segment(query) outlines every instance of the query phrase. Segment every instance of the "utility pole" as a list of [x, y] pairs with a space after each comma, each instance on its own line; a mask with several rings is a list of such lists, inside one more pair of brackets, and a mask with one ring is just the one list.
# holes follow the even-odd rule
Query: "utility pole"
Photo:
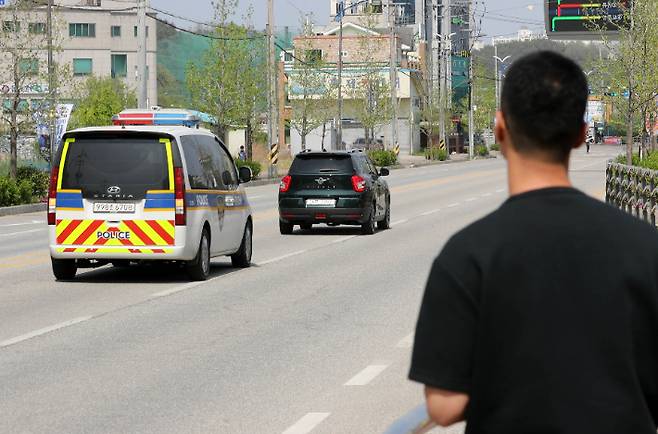
[[137, 73], [138, 85], [138, 108], [143, 109], [147, 109], [147, 100], [148, 96], [147, 89], [147, 47], [146, 24], [146, 12], [147, 0], [138, 0], [138, 36], [139, 40], [138, 49], [138, 69]]
[[474, 19], [474, 11], [471, 13], [469, 4], [469, 159], [473, 159], [474, 155], [474, 133], [475, 129], [474, 120], [474, 85], [473, 62], [473, 47], [475, 26]]
[[[268, 0], [268, 22], [267, 26], [268, 46], [268, 107], [269, 111], [268, 128], [268, 140], [270, 156], [272, 157], [275, 153], [276, 141], [277, 136], [276, 127], [277, 116], [276, 109], [276, 83], [274, 25], [274, 9], [273, 0]], [[276, 176], [274, 163], [277, 161], [273, 158], [270, 158], [270, 163], [268, 167], [268, 173], [270, 177]]]
[[53, 42], [52, 19], [53, 0], [48, 0], [47, 9], [47, 52], [48, 86], [48, 120], [50, 155], [50, 167], [51, 171], [54, 164], [55, 150], [56, 141], [55, 120], [56, 113], [54, 101], [55, 92], [53, 54]]
[[494, 50], [495, 73], [495, 107], [497, 111], [499, 108], [499, 96], [500, 98], [499, 89], [499, 80], [498, 57], [499, 59], [498, 52], [498, 48], [495, 42], [495, 37], [496, 36], [492, 37], [492, 42]]
[[342, 128], [343, 106], [342, 81], [343, 57], [343, 19], [345, 8], [344, 0], [339, 0], [338, 5], [339, 5], [338, 16], [339, 23], [338, 60], [338, 115], [336, 121], [336, 138], [335, 149], [339, 150], [342, 149]]
[[397, 96], [397, 47], [395, 33], [395, 5], [392, 0], [389, 0], [389, 22], [390, 44], [390, 75], [392, 119], [391, 120], [391, 148], [396, 148], [398, 140], [397, 135], [397, 121], [398, 117]]
[[443, 20], [442, 25], [444, 37], [446, 38], [445, 55], [445, 69], [446, 77], [445, 81], [446, 85], [446, 109], [449, 117], [451, 117], [452, 109], [452, 34], [452, 7], [451, 0], [444, 0], [445, 5], [444, 8]]

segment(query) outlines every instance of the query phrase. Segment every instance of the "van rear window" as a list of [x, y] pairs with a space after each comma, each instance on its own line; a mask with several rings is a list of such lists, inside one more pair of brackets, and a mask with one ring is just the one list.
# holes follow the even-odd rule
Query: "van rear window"
[[350, 174], [354, 171], [350, 155], [321, 154], [317, 155], [310, 154], [296, 157], [291, 166], [289, 173], [294, 174], [306, 174], [333, 173]]
[[127, 199], [130, 194], [136, 199], [144, 198], [147, 190], [169, 190], [169, 180], [166, 147], [156, 138], [78, 138], [69, 144], [62, 176], [62, 189], [80, 189], [86, 198], [107, 197], [109, 187], [120, 187], [120, 195], [114, 198]]

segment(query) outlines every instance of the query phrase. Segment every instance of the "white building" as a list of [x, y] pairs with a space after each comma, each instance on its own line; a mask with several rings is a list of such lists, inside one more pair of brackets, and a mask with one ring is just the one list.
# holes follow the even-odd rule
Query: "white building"
[[[55, 54], [55, 62], [60, 66], [67, 66], [73, 75], [72, 83], [65, 82], [59, 93], [66, 98], [71, 96], [71, 88], [93, 74], [99, 77], [113, 77], [124, 81], [129, 88], [137, 91], [137, 57], [139, 42], [136, 2], [104, 0], [60, 0], [54, 11], [53, 27], [54, 41], [58, 48]], [[34, 39], [42, 34], [45, 35], [46, 24], [46, 12], [44, 7], [24, 13], [16, 19], [18, 25], [10, 24], [15, 20], [10, 6], [0, 7], [0, 18], [3, 24], [3, 29], [9, 29]], [[148, 105], [157, 105], [157, 78], [156, 21], [148, 15], [146, 20], [147, 50], [147, 91]], [[44, 83], [32, 83], [34, 90], [28, 97], [37, 98], [46, 94], [48, 88], [45, 76], [47, 69], [47, 54], [44, 48], [32, 66], [39, 72], [34, 76]], [[0, 82], [6, 85], [11, 77], [0, 77]], [[6, 75], [5, 69], [0, 67], [0, 73]]]

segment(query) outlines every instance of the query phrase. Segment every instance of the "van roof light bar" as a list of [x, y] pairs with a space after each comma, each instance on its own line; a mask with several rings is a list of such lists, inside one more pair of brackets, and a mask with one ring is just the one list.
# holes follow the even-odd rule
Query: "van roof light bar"
[[177, 126], [185, 126], [191, 128], [199, 128], [200, 119], [189, 111], [184, 109], [168, 109], [144, 110], [126, 109], [112, 117], [112, 121], [113, 125], [119, 125], [123, 126], [130, 125]]

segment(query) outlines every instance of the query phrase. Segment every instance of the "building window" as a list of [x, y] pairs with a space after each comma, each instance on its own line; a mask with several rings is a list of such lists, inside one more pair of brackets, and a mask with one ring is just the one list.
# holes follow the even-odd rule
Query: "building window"
[[127, 77], [127, 55], [123, 54], [112, 54], [111, 57], [111, 77], [114, 78]]
[[286, 51], [284, 54], [284, 61], [287, 62], [291, 62], [294, 60], [293, 53], [289, 52]]
[[95, 37], [95, 23], [69, 23], [69, 37]]
[[[137, 37], [138, 35], [138, 26], [134, 26], [134, 37]], [[146, 26], [146, 35], [147, 39], [149, 35], [149, 28], [150, 27]]]
[[20, 23], [16, 21], [4, 21], [2, 27], [3, 31], [6, 32], [20, 32]]
[[76, 76], [83, 76], [92, 74], [92, 67], [93, 63], [91, 58], [77, 58], [73, 60], [73, 74]]
[[111, 26], [111, 37], [120, 37], [121, 35], [121, 26]]
[[46, 24], [44, 23], [37, 22], [35, 23], [29, 23], [28, 25], [28, 29], [29, 33], [34, 34], [45, 34], [46, 32]]
[[19, 70], [21, 74], [26, 75], [34, 75], [38, 74], [39, 70], [39, 63], [38, 59], [21, 59], [19, 62]]
[[310, 50], [306, 50], [305, 55], [305, 61], [310, 62], [317, 62], [322, 61], [322, 50], [318, 49], [312, 49]]

